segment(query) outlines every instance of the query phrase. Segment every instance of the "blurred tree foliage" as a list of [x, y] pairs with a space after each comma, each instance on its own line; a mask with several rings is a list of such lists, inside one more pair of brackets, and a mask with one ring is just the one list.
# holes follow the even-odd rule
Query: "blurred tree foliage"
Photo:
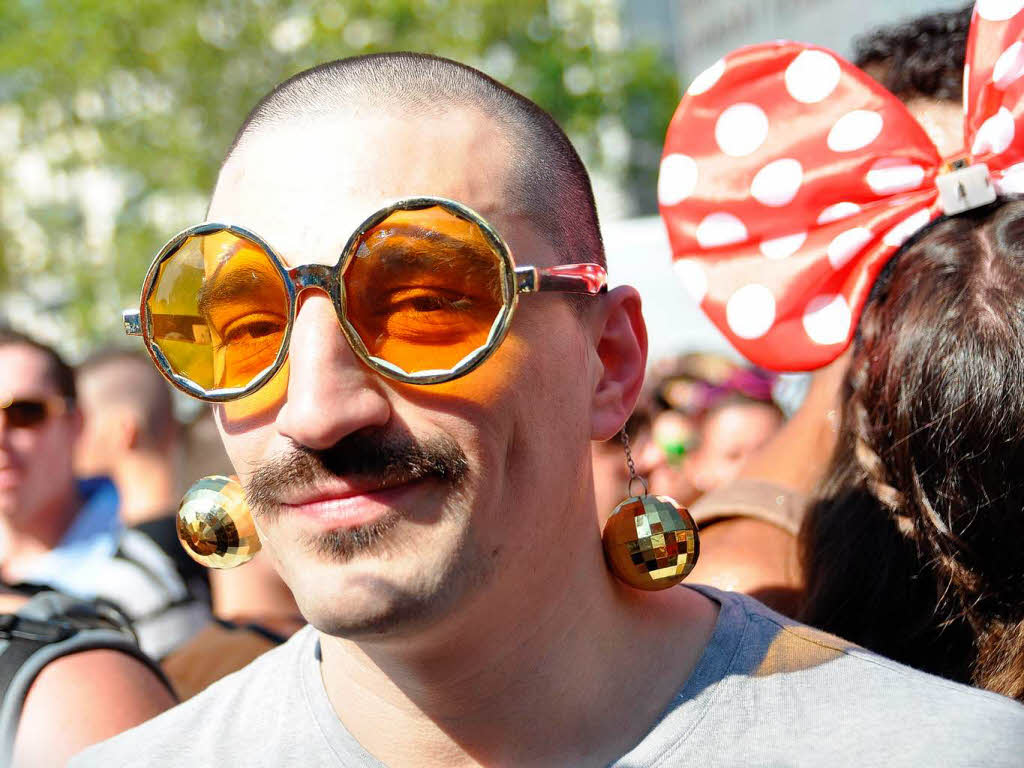
[[104, 0], [6, 0], [0, 4], [0, 293], [3, 313], [18, 324], [32, 324], [43, 336], [70, 338], [72, 354], [117, 332], [119, 308], [133, 304], [151, 254], [176, 230], [201, 220], [220, 159], [245, 114], [271, 86], [297, 71], [326, 60], [383, 49], [427, 51], [475, 65], [526, 94], [550, 111], [572, 136], [592, 171], [621, 187], [634, 212], [653, 212], [657, 166], [665, 128], [679, 97], [673, 66], [655, 49], [634, 45], [622, 36], [617, 0], [356, 0], [296, 2], [292, 0], [138, 0], [129, 4]]

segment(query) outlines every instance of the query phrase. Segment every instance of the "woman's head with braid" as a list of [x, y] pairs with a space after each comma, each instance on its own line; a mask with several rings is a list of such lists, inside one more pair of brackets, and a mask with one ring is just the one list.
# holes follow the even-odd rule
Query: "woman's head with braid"
[[1024, 201], [1005, 201], [937, 222], [904, 246], [879, 277], [861, 316], [846, 385], [843, 417], [836, 454], [804, 529], [802, 543], [809, 588], [805, 619], [914, 665], [1024, 699], [1024, 550], [1017, 544], [1024, 539]]

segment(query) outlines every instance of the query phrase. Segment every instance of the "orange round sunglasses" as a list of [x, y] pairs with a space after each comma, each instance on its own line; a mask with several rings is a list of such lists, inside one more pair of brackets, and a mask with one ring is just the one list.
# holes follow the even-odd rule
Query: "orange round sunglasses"
[[330, 295], [343, 333], [357, 356], [371, 369], [388, 378], [411, 384], [438, 384], [464, 376], [485, 361], [506, 337], [520, 294], [549, 291], [596, 295], [606, 290], [606, 270], [596, 263], [580, 263], [548, 267], [516, 266], [507, 243], [478, 213], [460, 203], [440, 197], [412, 197], [397, 201], [370, 215], [350, 236], [335, 267], [310, 263], [289, 269], [269, 245], [254, 233], [230, 224], [208, 223], [187, 229], [170, 240], [154, 258], [143, 284], [140, 308], [123, 313], [126, 334], [141, 335], [157, 367], [174, 386], [199, 400], [225, 402], [251, 394], [268, 382], [286, 361], [299, 293], [314, 287]]

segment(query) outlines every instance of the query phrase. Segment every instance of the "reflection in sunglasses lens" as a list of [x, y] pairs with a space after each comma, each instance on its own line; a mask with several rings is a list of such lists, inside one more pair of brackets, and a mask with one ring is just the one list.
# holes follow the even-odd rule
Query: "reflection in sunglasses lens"
[[275, 362], [285, 333], [288, 314], [288, 296], [284, 281], [267, 254], [257, 245], [228, 231], [188, 238], [174, 254], [162, 263], [148, 303], [153, 343], [162, 351], [174, 371], [206, 390], [246, 386]]
[[343, 276], [347, 316], [370, 356], [407, 374], [450, 370], [485, 347], [492, 328], [504, 304], [502, 286], [504, 263], [478, 226], [437, 206], [418, 210], [404, 210], [394, 213], [364, 235]]

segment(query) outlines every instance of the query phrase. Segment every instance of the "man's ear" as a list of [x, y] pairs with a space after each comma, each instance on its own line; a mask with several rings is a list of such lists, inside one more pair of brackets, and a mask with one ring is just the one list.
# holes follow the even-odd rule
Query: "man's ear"
[[120, 445], [125, 449], [133, 450], [138, 448], [141, 440], [141, 428], [134, 416], [126, 413], [119, 416], [116, 422], [117, 435]]
[[71, 407], [67, 414], [71, 432], [71, 442], [73, 443], [79, 439], [84, 429], [84, 414], [79, 406], [76, 404]]
[[591, 420], [591, 440], [606, 441], [617, 433], [632, 412], [642, 387], [647, 355], [647, 330], [641, 311], [641, 298], [633, 286], [619, 286], [605, 295], [593, 318], [598, 357], [603, 367], [594, 392]]

